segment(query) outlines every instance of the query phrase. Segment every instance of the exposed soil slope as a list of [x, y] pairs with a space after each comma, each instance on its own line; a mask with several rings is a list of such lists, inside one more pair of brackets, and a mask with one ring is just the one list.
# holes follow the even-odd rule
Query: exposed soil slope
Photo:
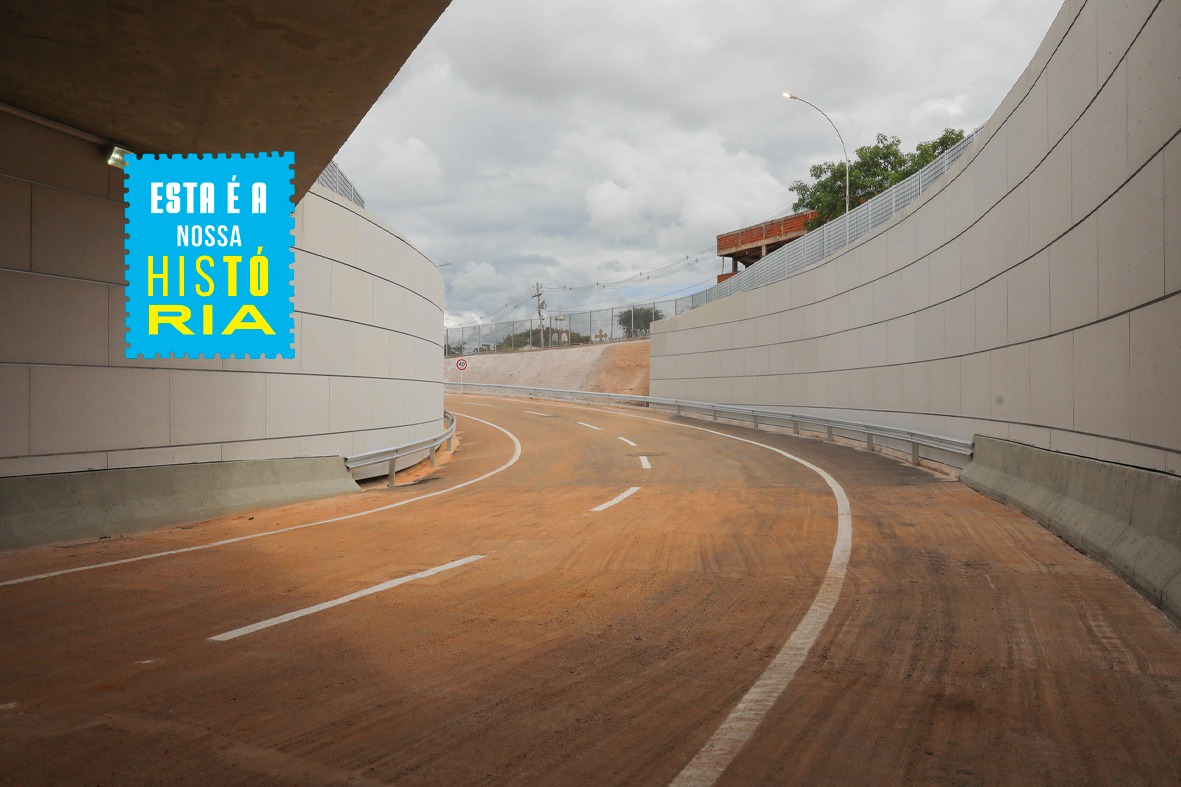
[[[462, 374], [462, 381], [467, 382], [644, 395], [649, 393], [649, 340], [598, 344], [564, 348], [466, 356], [468, 367]], [[445, 362], [445, 381], [461, 382], [461, 375], [455, 366], [456, 358], [448, 358]]]

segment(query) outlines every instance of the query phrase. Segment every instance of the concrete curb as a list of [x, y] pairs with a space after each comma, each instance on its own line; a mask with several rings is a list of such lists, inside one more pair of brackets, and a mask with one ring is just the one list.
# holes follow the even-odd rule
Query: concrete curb
[[356, 491], [358, 487], [338, 456], [171, 465], [8, 478], [0, 478], [0, 551], [53, 543], [115, 535], [206, 519], [253, 508], [262, 508]]
[[1181, 626], [1181, 478], [1138, 468], [1059, 453], [994, 438], [976, 436], [974, 456], [959, 479], [976, 490], [1022, 510], [1080, 550], [1107, 565]]

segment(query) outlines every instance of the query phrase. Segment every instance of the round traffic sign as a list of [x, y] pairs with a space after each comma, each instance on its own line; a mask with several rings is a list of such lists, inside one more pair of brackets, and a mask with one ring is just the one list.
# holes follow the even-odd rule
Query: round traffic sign
[[468, 365], [466, 359], [461, 358], [456, 361], [456, 367], [459, 371], [463, 371], [467, 369]]

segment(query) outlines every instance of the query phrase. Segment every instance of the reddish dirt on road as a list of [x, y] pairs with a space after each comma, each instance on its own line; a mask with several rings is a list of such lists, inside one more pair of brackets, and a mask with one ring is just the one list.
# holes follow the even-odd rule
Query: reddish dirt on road
[[[450, 463], [413, 484], [67, 548], [48, 547], [0, 555], [0, 580], [165, 551], [332, 518], [440, 492], [503, 467], [515, 453], [509, 430], [521, 443], [520, 460], [479, 483], [375, 513], [227, 545], [0, 587], [0, 772], [7, 783], [512, 784], [666, 784], [684, 768], [777, 653], [813, 602], [833, 552], [836, 506], [830, 489], [813, 471], [768, 450], [689, 427], [704, 423], [639, 411], [607, 411], [534, 401], [457, 397], [447, 405], [460, 415], [461, 445]], [[848, 491], [853, 515], [853, 547], [843, 592], [814, 649], [719, 783], [998, 784], [1177, 783], [1181, 771], [1181, 632], [1117, 578], [1025, 517], [944, 478], [865, 452], [812, 440], [709, 424], [712, 429], [779, 447], [827, 470]], [[470, 564], [222, 643], [208, 638], [475, 554]], [[605, 511], [590, 511], [634, 485], [640, 490]]]

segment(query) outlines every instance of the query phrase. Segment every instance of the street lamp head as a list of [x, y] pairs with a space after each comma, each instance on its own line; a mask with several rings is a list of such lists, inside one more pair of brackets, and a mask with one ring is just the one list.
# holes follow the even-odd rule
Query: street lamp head
[[785, 92], [781, 95], [786, 99], [796, 99], [797, 97], [788, 92]]

